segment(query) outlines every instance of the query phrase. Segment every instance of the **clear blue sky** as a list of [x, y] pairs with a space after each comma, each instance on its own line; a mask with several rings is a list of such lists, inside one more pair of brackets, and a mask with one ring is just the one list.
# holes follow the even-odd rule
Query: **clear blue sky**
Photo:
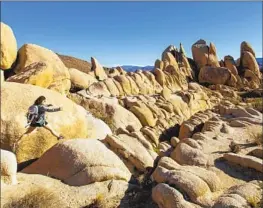
[[192, 44], [201, 38], [215, 43], [218, 53], [219, 59], [228, 54], [238, 58], [240, 51], [240, 43], [244, 40], [248, 41], [253, 47], [256, 52], [257, 57], [262, 57], [262, 2], [1, 2], [1, 21], [11, 26], [15, 34], [19, 47], [26, 43], [34, 43], [50, 49], [61, 54], [70, 55], [90, 61], [91, 56], [96, 57], [102, 65], [107, 66], [130, 64], [135, 65], [153, 65], [155, 60], [160, 57], [162, 52], [168, 45], [173, 44], [178, 47], [181, 41], [184, 46], [188, 56], [192, 57], [191, 50]]

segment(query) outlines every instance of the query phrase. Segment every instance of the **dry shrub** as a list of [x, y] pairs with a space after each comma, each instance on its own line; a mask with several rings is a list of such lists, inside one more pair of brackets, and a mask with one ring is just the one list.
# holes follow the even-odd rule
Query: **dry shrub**
[[9, 202], [8, 202], [2, 207], [5, 208], [54, 208], [62, 208], [67, 207], [67, 206], [64, 201], [61, 200], [55, 192], [43, 187], [39, 187], [34, 189], [22, 197], [14, 197], [10, 198]]
[[103, 194], [102, 193], [98, 193], [92, 204], [89, 205], [84, 208], [100, 208], [104, 207], [104, 203], [105, 199], [103, 198], [105, 198]]
[[263, 146], [263, 134], [262, 129], [260, 126], [259, 128], [255, 127], [251, 127], [249, 128], [248, 129], [248, 133], [250, 136], [252, 141], [253, 141], [259, 145]]
[[263, 111], [263, 99], [261, 98], [249, 98], [245, 100], [245, 102], [258, 111], [262, 113]]
[[256, 196], [249, 196], [251, 197], [247, 197], [247, 201], [252, 208], [262, 208], [263, 203], [262, 205], [262, 199], [260, 199]]

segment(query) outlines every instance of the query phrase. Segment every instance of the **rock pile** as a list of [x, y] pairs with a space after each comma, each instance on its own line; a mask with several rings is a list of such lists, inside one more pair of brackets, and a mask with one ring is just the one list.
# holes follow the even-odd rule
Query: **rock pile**
[[[91, 57], [91, 64], [70, 64], [65, 60], [65, 56], [58, 55], [50, 50], [34, 44], [25, 44], [17, 51], [16, 39], [11, 28], [5, 24], [1, 23], [1, 168], [1, 201], [5, 207], [25, 206], [40, 207], [40, 203], [55, 207], [148, 207], [175, 208], [187, 207], [191, 208], [208, 207], [262, 207], [261, 189], [263, 168], [262, 161], [263, 155], [261, 134], [262, 120], [262, 113], [255, 109], [258, 105], [249, 104], [245, 95], [251, 94], [249, 99], [253, 99], [252, 89], [261, 92], [261, 73], [255, 59], [255, 52], [247, 42], [241, 42], [240, 58], [236, 63], [230, 54], [219, 61], [214, 43], [207, 45], [204, 40], [197, 41], [192, 47], [193, 60], [187, 57], [182, 43], [178, 49], [171, 44], [163, 52], [160, 59], [156, 60], [152, 71], [138, 70], [134, 72], [127, 72], [120, 67], [109, 69], [104, 68], [95, 57]], [[65, 137], [61, 142], [47, 128], [27, 126], [27, 110], [41, 94], [46, 97], [47, 102], [64, 110], [47, 115], [48, 125]], [[42, 193], [43, 199], [36, 198], [37, 193]], [[32, 204], [23, 205], [27, 201]]]

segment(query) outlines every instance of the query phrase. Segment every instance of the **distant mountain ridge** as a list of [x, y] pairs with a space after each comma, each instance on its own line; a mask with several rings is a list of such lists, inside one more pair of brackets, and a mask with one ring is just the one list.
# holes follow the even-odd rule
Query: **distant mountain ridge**
[[128, 65], [124, 65], [122, 66], [121, 66], [125, 71], [134, 72], [139, 69], [143, 70], [150, 71], [154, 69], [154, 66], [146, 65], [148, 66], [140, 66]]
[[[83, 72], [87, 73], [91, 71], [91, 63], [85, 60], [79, 59], [71, 56], [63, 55], [57, 53], [57, 54], [64, 64], [69, 68], [75, 68]], [[145, 66], [127, 65], [122, 65], [121, 67], [126, 71], [131, 72], [135, 72], [135, 71], [140, 69], [143, 70], [150, 71], [154, 69], [154, 66], [149, 65]], [[260, 69], [261, 68], [262, 70], [263, 64], [263, 58], [256, 58], [257, 61]], [[105, 67], [103, 68], [107, 68], [109, 67]], [[109, 68], [113, 68], [115, 67], [111, 67]]]
[[[145, 70], [149, 71], [154, 69], [154, 66], [146, 65], [148, 66], [143, 66], [127, 65], [122, 65], [124, 66], [120, 66], [126, 71], [133, 72], [139, 69], [144, 70]], [[263, 58], [256, 58], [257, 61], [260, 68], [262, 68], [263, 64]]]

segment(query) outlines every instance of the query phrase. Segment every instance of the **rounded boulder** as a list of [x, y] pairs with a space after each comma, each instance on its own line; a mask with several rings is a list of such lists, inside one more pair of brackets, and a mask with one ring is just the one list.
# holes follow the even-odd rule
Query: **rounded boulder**
[[71, 186], [79, 186], [86, 185], [91, 183], [104, 181], [114, 179], [120, 180], [129, 181], [131, 175], [129, 171], [124, 164], [116, 154], [110, 150], [101, 142], [95, 139], [85, 140], [87, 139], [75, 139], [61, 142], [57, 144], [50, 149], [38, 160], [29, 166], [25, 168], [22, 172], [30, 174], [37, 174], [48, 175], [56, 178]]

